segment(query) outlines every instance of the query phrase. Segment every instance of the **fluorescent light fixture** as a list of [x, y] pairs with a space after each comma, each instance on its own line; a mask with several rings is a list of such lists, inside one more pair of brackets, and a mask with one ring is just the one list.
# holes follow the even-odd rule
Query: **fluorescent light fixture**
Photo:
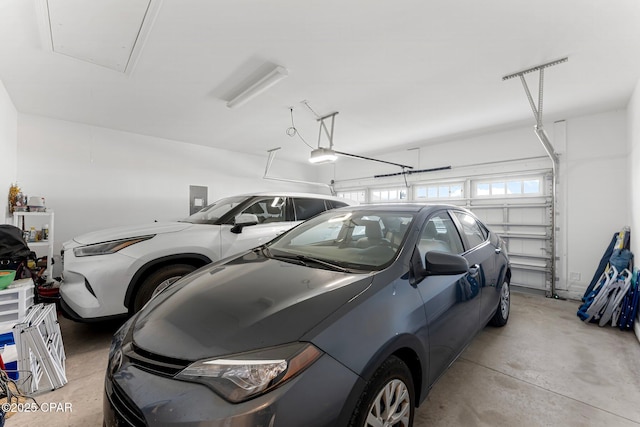
[[235, 108], [241, 106], [277, 83], [284, 78], [288, 76], [288, 70], [282, 66], [278, 66], [262, 77], [244, 89], [234, 97], [227, 102], [227, 108]]
[[324, 148], [319, 148], [311, 151], [311, 155], [309, 159], [309, 163], [317, 164], [330, 163], [336, 161], [337, 155], [332, 149]]

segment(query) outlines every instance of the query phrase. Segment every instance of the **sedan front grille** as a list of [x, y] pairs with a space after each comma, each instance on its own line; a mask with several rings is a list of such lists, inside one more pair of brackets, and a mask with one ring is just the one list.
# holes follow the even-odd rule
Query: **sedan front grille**
[[142, 349], [134, 344], [132, 344], [124, 351], [124, 355], [128, 358], [130, 363], [140, 369], [158, 375], [168, 377], [173, 377], [193, 362], [158, 355]]
[[126, 423], [136, 427], [142, 427], [147, 425], [142, 413], [118, 385], [115, 381], [111, 381], [111, 391], [108, 396], [109, 399], [118, 417], [123, 418]]

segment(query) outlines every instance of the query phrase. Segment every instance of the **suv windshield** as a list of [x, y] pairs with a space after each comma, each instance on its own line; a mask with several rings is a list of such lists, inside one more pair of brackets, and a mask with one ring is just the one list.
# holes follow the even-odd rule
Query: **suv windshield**
[[269, 254], [275, 258], [289, 259], [311, 265], [315, 260], [317, 265], [329, 263], [343, 268], [369, 271], [383, 269], [392, 262], [400, 248], [414, 216], [412, 213], [391, 211], [387, 212], [359, 210], [342, 210], [322, 214], [293, 229], [267, 245]]
[[213, 224], [239, 204], [247, 200], [247, 196], [237, 196], [235, 197], [231, 197], [219, 200], [209, 205], [192, 215], [180, 221], [181, 222], [187, 222], [197, 224]]

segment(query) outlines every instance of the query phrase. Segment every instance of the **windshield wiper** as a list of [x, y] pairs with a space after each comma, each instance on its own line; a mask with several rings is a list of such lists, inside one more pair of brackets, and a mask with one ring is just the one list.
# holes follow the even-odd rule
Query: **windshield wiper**
[[280, 260], [287, 262], [292, 262], [299, 265], [308, 266], [305, 262], [297, 256], [281, 255], [274, 255], [266, 245], [262, 245], [260, 248], [264, 256], [268, 258]]
[[272, 256], [271, 252], [267, 246], [264, 244], [257, 248], [261, 250], [264, 256], [268, 258], [272, 258]]
[[350, 270], [339, 265], [320, 259], [303, 255], [296, 255], [295, 257], [300, 260], [304, 262], [311, 262], [316, 263], [329, 268], [333, 270], [343, 272], [350, 273]]
[[351, 273], [351, 270], [331, 262], [316, 258], [298, 254], [294, 255], [273, 254], [267, 245], [262, 245], [260, 248], [263, 254], [268, 258], [276, 259], [289, 262], [293, 262], [300, 265], [308, 266], [308, 263], [312, 263], [319, 264], [332, 270], [342, 272]]

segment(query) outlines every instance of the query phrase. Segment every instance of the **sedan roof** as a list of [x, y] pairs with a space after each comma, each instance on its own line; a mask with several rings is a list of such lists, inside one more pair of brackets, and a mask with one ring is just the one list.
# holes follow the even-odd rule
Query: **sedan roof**
[[458, 206], [447, 204], [431, 204], [409, 203], [381, 203], [379, 204], [364, 204], [356, 206], [345, 207], [340, 209], [356, 209], [361, 211], [365, 210], [382, 212], [387, 211], [392, 211], [419, 212], [423, 210], [434, 210], [439, 208], [450, 209], [454, 208], [457, 209], [465, 209]]

